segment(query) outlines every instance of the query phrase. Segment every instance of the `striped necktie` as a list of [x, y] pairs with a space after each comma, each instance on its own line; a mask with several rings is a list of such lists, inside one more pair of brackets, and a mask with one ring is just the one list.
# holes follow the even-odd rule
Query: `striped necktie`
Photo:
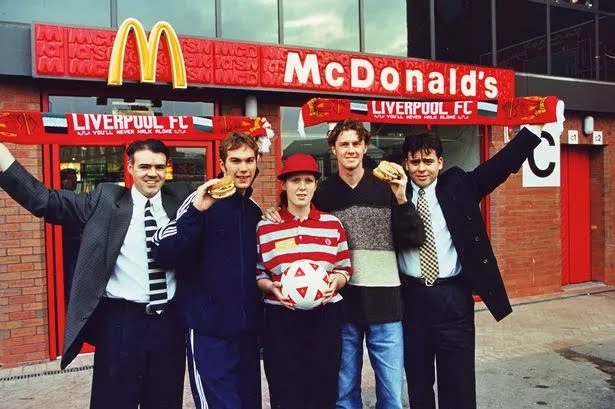
[[155, 312], [161, 314], [167, 302], [167, 295], [166, 272], [158, 266], [152, 255], [153, 237], [157, 229], [156, 221], [153, 215], [151, 202], [148, 199], [145, 206], [144, 220], [147, 251], [148, 270], [149, 296], [150, 301], [147, 307], [147, 312]]
[[439, 273], [439, 268], [434, 234], [430, 216], [429, 205], [423, 189], [419, 189], [419, 195], [417, 201], [417, 210], [424, 223], [426, 236], [424, 244], [419, 249], [420, 266], [423, 280], [425, 280], [426, 285], [431, 286], [434, 284], [438, 277]]

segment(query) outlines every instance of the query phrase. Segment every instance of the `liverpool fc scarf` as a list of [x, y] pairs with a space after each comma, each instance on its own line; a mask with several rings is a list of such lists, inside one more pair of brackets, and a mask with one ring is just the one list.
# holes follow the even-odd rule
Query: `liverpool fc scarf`
[[75, 145], [126, 144], [133, 140], [150, 138], [197, 141], [202, 140], [221, 140], [229, 133], [235, 131], [244, 133], [259, 139], [262, 143], [263, 152], [270, 144], [270, 140], [273, 136], [270, 124], [265, 118], [255, 117], [227, 116], [202, 117], [190, 116], [158, 116], [69, 113], [61, 115], [31, 111], [17, 112], [4, 110], [0, 115], [0, 141], [21, 144], [52, 144]]
[[530, 96], [488, 102], [474, 101], [413, 101], [391, 100], [357, 100], [322, 98], [313, 98], [303, 105], [299, 121], [299, 128], [310, 126], [325, 122], [335, 122], [350, 118], [366, 122], [401, 124], [448, 125], [492, 125], [509, 126], [527, 124], [540, 124], [556, 122], [556, 106], [558, 98], [551, 96], [546, 97]]

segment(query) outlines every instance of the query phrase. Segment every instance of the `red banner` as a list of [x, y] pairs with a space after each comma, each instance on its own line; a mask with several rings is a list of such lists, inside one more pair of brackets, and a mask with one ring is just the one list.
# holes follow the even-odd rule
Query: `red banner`
[[198, 141], [223, 139], [232, 131], [242, 132], [257, 138], [268, 138], [268, 123], [263, 117], [215, 116], [210, 118], [187, 116], [153, 116], [68, 113], [62, 116], [37, 112], [17, 112], [5, 111], [0, 113], [0, 141], [22, 144], [52, 144], [75, 145], [124, 144], [133, 140], [149, 138]]
[[540, 124], [556, 122], [556, 106], [558, 99], [552, 96], [546, 97], [530, 96], [532, 97], [520, 97], [489, 102], [473, 101], [405, 101], [393, 100], [389, 101], [373, 100], [361, 101], [357, 100], [322, 98], [313, 98], [303, 105], [301, 113], [304, 126], [310, 126], [325, 122], [336, 122], [343, 119], [352, 118], [367, 122], [403, 124], [460, 125], [466, 124], [511, 126], [525, 124]]
[[[515, 78], [512, 70], [408, 58], [399, 58], [344, 52], [176, 36], [169, 25], [161, 22], [145, 29], [136, 19], [127, 19], [117, 30], [33, 24], [33, 75], [38, 76], [107, 80], [110, 85], [121, 85], [123, 80], [170, 83], [179, 88], [190, 86], [229, 87], [334, 94], [449, 100], [461, 99], [492, 100], [514, 97]], [[154, 30], [148, 37], [144, 30]], [[167, 41], [160, 41], [162, 36], [166, 36]]]

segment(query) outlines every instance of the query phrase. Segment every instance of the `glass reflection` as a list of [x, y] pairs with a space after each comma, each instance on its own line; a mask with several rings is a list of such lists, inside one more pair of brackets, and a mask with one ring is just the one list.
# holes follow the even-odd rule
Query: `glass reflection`
[[283, 28], [285, 44], [292, 45], [351, 51], [359, 51], [359, 13], [357, 0], [340, 0], [333, 2], [326, 0], [315, 0], [307, 2], [284, 0], [283, 4], [284, 18]]
[[4, 0], [0, 2], [0, 20], [5, 21], [10, 21], [27, 23], [40, 22], [62, 24], [71, 24], [83, 26], [111, 27], [110, 8], [110, 1], [104, 1], [60, 0], [42, 0], [14, 1]]
[[249, 2], [241, 0], [223, 0], [221, 3], [221, 37], [227, 39], [246, 40], [251, 41], [278, 44], [278, 21], [277, 0], [257, 0]]
[[[491, 52], [491, 29], [490, 20], [491, 12], [490, 7], [485, 7], [485, 2], [472, 2], [468, 4], [462, 0], [442, 0], [435, 3], [435, 29], [436, 59], [440, 61], [446, 61], [470, 64], [481, 64], [481, 57]], [[490, 59], [482, 62], [487, 65], [491, 65]]]
[[601, 17], [599, 21], [600, 42], [599, 45], [599, 80], [615, 82], [615, 16], [611, 16], [609, 17]]
[[581, 10], [569, 9], [560, 7], [551, 7], [551, 75], [590, 79], [595, 78], [594, 62], [595, 32], [594, 14]]
[[206, 173], [206, 148], [200, 147], [169, 147], [170, 151], [169, 162], [167, 166], [167, 182], [178, 182], [180, 181], [189, 183], [195, 189], [207, 180], [208, 176]]
[[129, 113], [131, 111], [137, 111], [141, 114], [147, 113], [151, 115], [181, 115], [204, 116], [212, 116], [214, 109], [214, 103], [182, 101], [176, 101], [141, 99], [130, 99], [95, 97], [63, 96], [49, 96], [49, 111], [55, 113], [61, 114], [70, 112], [83, 113], [94, 113], [117, 114]]
[[[546, 5], [529, 2], [520, 2], [498, 1], [496, 5], [497, 31], [497, 63], [499, 67], [512, 69], [516, 71], [540, 74], [547, 74], [546, 23]], [[516, 15], [523, 15], [523, 19], [509, 18]], [[490, 60], [492, 55], [487, 55], [487, 56]]]
[[365, 52], [396, 56], [406, 56], [408, 52], [408, 46], [406, 16], [406, 1], [402, 0], [364, 0], [364, 16]]
[[178, 35], [191, 35], [205, 37], [215, 37], [215, 0], [177, 0], [173, 1], [161, 0], [117, 0], [118, 25], [128, 17], [133, 17], [139, 20], [143, 25], [146, 31], [149, 31], [154, 24], [161, 20], [168, 21]]

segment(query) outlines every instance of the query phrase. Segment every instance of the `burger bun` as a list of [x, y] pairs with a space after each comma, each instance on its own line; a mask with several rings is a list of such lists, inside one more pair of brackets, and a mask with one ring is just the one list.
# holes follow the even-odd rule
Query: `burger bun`
[[373, 175], [379, 179], [388, 182], [398, 179], [401, 179], [402, 176], [398, 170], [388, 161], [382, 160], [379, 164], [373, 171]]
[[210, 187], [209, 193], [212, 198], [217, 199], [221, 199], [226, 198], [232, 196], [236, 192], [236, 188], [233, 181], [233, 177], [226, 175], [216, 183]]

